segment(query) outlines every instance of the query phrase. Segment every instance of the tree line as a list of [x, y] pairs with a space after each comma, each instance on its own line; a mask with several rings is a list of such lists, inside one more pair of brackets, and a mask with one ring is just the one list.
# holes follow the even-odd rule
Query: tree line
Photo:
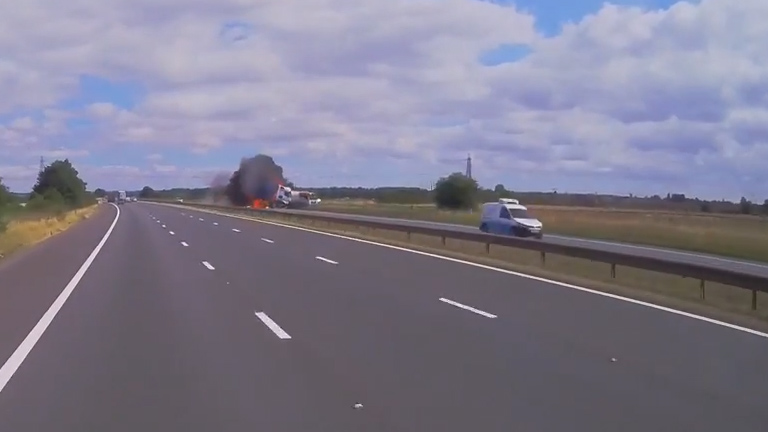
[[4, 231], [11, 218], [22, 216], [60, 215], [67, 211], [87, 206], [95, 203], [94, 194], [87, 192], [87, 183], [80, 178], [79, 173], [68, 159], [54, 161], [43, 168], [39, 173], [35, 184], [30, 192], [26, 194], [11, 193], [6, 185], [0, 180], [0, 232]]
[[[453, 173], [438, 180], [432, 190], [415, 187], [379, 187], [375, 188], [353, 187], [322, 187], [300, 186], [299, 189], [313, 192], [324, 200], [366, 200], [391, 204], [433, 204], [446, 209], [466, 209], [476, 207], [479, 203], [493, 201], [503, 198], [515, 198], [528, 205], [572, 206], [598, 208], [610, 208], [632, 210], [651, 210], [729, 214], [741, 214], [768, 215], [768, 199], [761, 203], [755, 203], [743, 197], [739, 202], [723, 200], [703, 200], [678, 193], [668, 193], [664, 196], [659, 195], [647, 196], [571, 193], [510, 190], [501, 183], [490, 189], [480, 187], [475, 180], [468, 178], [461, 173]], [[155, 190], [148, 186], [133, 193], [144, 198], [174, 199], [179, 198], [194, 201], [208, 200], [214, 202], [225, 200], [236, 205], [248, 205], [247, 197], [243, 196], [240, 184], [241, 171], [237, 169], [232, 175], [226, 185], [189, 189], [182, 188]], [[284, 178], [286, 185], [296, 187]]]

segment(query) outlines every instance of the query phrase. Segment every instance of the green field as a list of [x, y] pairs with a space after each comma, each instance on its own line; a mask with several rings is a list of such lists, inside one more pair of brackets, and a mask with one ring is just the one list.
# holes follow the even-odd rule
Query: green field
[[[649, 245], [725, 256], [768, 263], [768, 218], [756, 216], [663, 212], [555, 206], [529, 206], [529, 211], [544, 224], [545, 234], [555, 234], [585, 238]], [[479, 226], [479, 213], [440, 211], [431, 205], [413, 205], [379, 204], [363, 201], [324, 201], [317, 210], [377, 216], [434, 221], [475, 226]]]

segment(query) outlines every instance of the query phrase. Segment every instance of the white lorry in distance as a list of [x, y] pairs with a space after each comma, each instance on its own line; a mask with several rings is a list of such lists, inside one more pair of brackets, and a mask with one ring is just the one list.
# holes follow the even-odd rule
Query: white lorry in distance
[[126, 191], [118, 191], [117, 204], [123, 204], [127, 202], [127, 195]]
[[527, 208], [520, 204], [518, 200], [503, 198], [497, 202], [483, 203], [481, 220], [479, 229], [483, 232], [494, 234], [508, 235], [522, 237], [533, 237], [541, 239], [543, 236], [543, 225], [540, 221], [529, 214]]

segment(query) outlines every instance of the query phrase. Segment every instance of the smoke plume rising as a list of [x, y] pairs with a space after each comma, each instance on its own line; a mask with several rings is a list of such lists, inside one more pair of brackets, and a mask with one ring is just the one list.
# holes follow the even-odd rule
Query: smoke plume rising
[[251, 158], [243, 158], [238, 169], [232, 175], [226, 188], [226, 195], [233, 205], [244, 206], [251, 205], [254, 200], [270, 200], [274, 195], [278, 186], [286, 181], [283, 175], [283, 168], [275, 163], [272, 157], [263, 154], [259, 154]]

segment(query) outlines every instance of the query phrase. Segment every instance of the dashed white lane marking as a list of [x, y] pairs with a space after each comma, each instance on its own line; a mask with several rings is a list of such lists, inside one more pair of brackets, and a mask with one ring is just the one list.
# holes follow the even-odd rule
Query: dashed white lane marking
[[120, 217], [121, 213], [120, 208], [114, 204], [110, 204], [116, 208], [116, 214], [112, 223], [100, 241], [85, 261], [52, 304], [20, 344], [0, 368], [0, 393], [5, 387], [40, 339], [95, 260], [110, 237]]
[[215, 226], [216, 226], [220, 225], [216, 222], [213, 222], [214, 227]]
[[440, 298], [439, 300], [446, 303], [462, 309], [464, 309], [489, 318], [497, 318], [497, 316], [481, 310], [459, 303], [445, 298]]
[[176, 234], [172, 231], [169, 231], [170, 236], [171, 235], [175, 235]]
[[165, 226], [163, 223], [162, 228], [166, 228], [166, 224]]
[[206, 261], [203, 261], [202, 264], [207, 268], [210, 270], [215, 270], [215, 269], [211, 264]]
[[199, 218], [199, 221], [204, 221], [204, 219], [203, 218]]
[[[763, 338], [768, 338], [768, 333], [703, 316], [651, 303], [596, 290], [582, 286], [562, 282], [474, 262], [408, 248], [337, 234], [287, 224], [220, 212], [201, 210], [201, 211], [233, 219], [243, 220], [263, 224], [330, 237], [342, 239], [353, 242], [375, 246], [455, 263], [535, 281], [558, 287], [574, 290], [584, 293], [595, 295], [684, 317], [746, 333]], [[154, 204], [170, 206], [165, 204]]]
[[233, 228], [232, 231], [235, 232], [239, 232], [237, 233], [242, 232], [238, 229]]
[[190, 246], [185, 242], [184, 241], [180, 242], [182, 246], [186, 247]]
[[326, 262], [335, 265], [339, 263], [337, 262], [326, 258], [319, 256], [314, 257], [318, 260]]
[[274, 241], [270, 239], [265, 238], [261, 238], [262, 241], [269, 243], [274, 243]]
[[291, 339], [291, 336], [286, 332], [264, 312], [256, 312], [255, 315], [274, 333], [281, 339]]

